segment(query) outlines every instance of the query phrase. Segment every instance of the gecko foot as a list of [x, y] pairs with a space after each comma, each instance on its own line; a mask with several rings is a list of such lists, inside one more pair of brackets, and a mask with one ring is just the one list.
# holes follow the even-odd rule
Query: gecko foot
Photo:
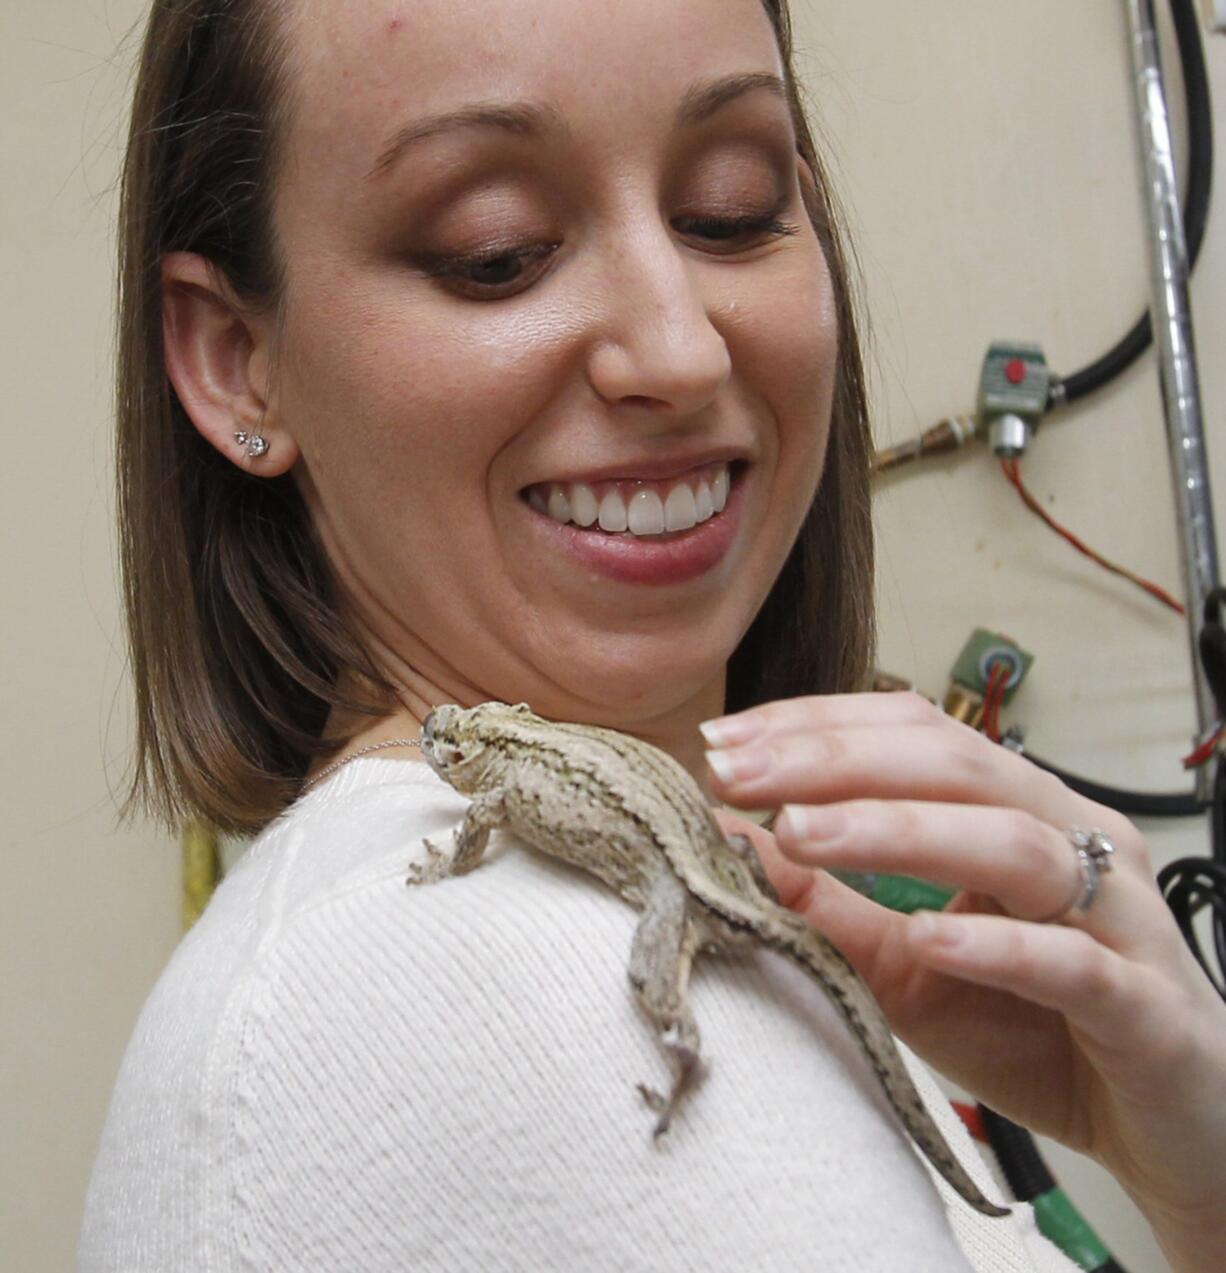
[[671, 1122], [671, 1114], [670, 1101], [660, 1092], [644, 1083], [640, 1082], [636, 1086], [649, 1108], [659, 1116], [652, 1133], [655, 1140], [667, 1132]]
[[657, 1140], [668, 1131], [674, 1110], [702, 1073], [702, 1065], [697, 1050], [680, 1042], [675, 1025], [665, 1032], [662, 1039], [674, 1062], [677, 1072], [670, 1092], [667, 1097], [643, 1083], [636, 1085], [648, 1106], [659, 1116], [653, 1132], [653, 1139]]
[[427, 856], [425, 861], [414, 861], [409, 866], [406, 882], [409, 886], [434, 883], [445, 878], [451, 873], [452, 859], [451, 855], [439, 849], [429, 839], [422, 839]]

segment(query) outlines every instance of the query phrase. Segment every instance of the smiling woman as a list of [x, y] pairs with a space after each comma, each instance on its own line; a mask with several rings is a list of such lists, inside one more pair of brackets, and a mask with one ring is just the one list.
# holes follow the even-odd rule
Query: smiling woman
[[[1023, 1207], [991, 1220], [936, 1188], [875, 1098], [872, 1077], [812, 988], [764, 954], [696, 973], [690, 995], [714, 1066], [659, 1145], [636, 1089], [661, 1063], [624, 983], [636, 918], [616, 897], [515, 851], [429, 889], [405, 889], [410, 863], [459, 825], [468, 807], [413, 751], [434, 707], [508, 699], [552, 720], [615, 728], [668, 751], [713, 795], [741, 808], [790, 806], [772, 834], [751, 832], [776, 890], [842, 947], [899, 1031], [993, 1106], [1095, 1154], [1118, 1174], [1189, 1269], [1213, 1239], [1226, 1135], [1129, 1093], [1222, 1091], [1223, 1014], [1177, 1011], [1204, 989], [1150, 882], [1137, 831], [909, 697], [860, 695], [872, 654], [868, 431], [858, 344], [833, 203], [796, 87], [784, 0], [469, 0], [155, 0], [137, 80], [122, 194], [118, 451], [124, 574], [140, 734], [132, 804], [257, 836], [159, 979], [124, 1058], [91, 1184], [79, 1255], [82, 1269], [797, 1269], [847, 1269], [1066, 1268]], [[884, 912], [814, 868], [851, 861], [863, 869], [920, 870], [959, 888], [964, 940]], [[1059, 924], [1084, 883], [1064, 835], [1073, 823], [1105, 827], [1120, 865], [1088, 921]], [[933, 1117], [982, 1190], [993, 1187], [926, 1071], [906, 1053]]]
[[[120, 487], [127, 586], [141, 722], [137, 795], [171, 818], [197, 813], [223, 829], [254, 832], [289, 803], [309, 766], [370, 731], [371, 716], [500, 693], [562, 716], [648, 729], [659, 742], [678, 747], [701, 715], [790, 693], [858, 688], [870, 659], [868, 447], [858, 349], [829, 195], [788, 67], [784, 13], [748, 0], [715, 20], [698, 5], [655, 5], [604, 19], [625, 48], [599, 50], [596, 19], [550, 15], [544, 37], [532, 6], [489, 6], [459, 17], [446, 6], [225, 5], [156, 7], [149, 28], [124, 187], [123, 345], [120, 358]], [[728, 505], [685, 546], [620, 539], [618, 501], [648, 506], [653, 478], [685, 477], [698, 501], [704, 466], [726, 463], [735, 479]], [[603, 482], [604, 537], [558, 534], [529, 494]], [[718, 624], [709, 646], [665, 640], [662, 625]], [[685, 608], [659, 592], [606, 586], [655, 578], [687, 587]], [[258, 437], [270, 450], [256, 459], [237, 435]], [[592, 64], [580, 68], [569, 48], [592, 47]], [[561, 641], [575, 656], [560, 667], [552, 650]], [[692, 30], [703, 30], [703, 57], [690, 51]], [[654, 64], [632, 42], [655, 40]], [[663, 683], [673, 691], [641, 711]]]

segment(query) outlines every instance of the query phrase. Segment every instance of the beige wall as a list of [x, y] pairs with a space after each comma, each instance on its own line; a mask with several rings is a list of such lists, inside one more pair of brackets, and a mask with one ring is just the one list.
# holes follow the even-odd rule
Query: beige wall
[[[115, 167], [130, 54], [122, 39], [144, 6], [136, 0], [5, 0], [0, 9], [0, 116], [5, 194], [0, 201], [3, 427], [4, 698], [8, 727], [0, 736], [5, 822], [0, 899], [0, 954], [5, 1012], [0, 1079], [0, 1245], [7, 1267], [39, 1273], [69, 1266], [85, 1182], [115, 1071], [138, 1009], [178, 937], [177, 847], [144, 825], [116, 829], [112, 794], [122, 776], [130, 722], [110, 525], [110, 299]], [[1120, 335], [1143, 305], [1147, 286], [1120, 4], [1102, 0], [924, 0], [795, 0], [802, 66], [829, 135], [836, 173], [857, 230], [873, 333], [873, 393], [881, 440], [901, 439], [945, 414], [972, 408], [982, 351], [996, 335], [1042, 339], [1058, 371], [1079, 367]], [[1079, 559], [1023, 510], [981, 454], [888, 483], [880, 498], [883, 664], [936, 693], [971, 627], [1005, 629], [1039, 656], [1032, 679], [1010, 717], [1027, 722], [1035, 749], [1072, 767], [1117, 782], [1172, 789], [1184, 784], [1177, 763], [1192, 730], [1185, 637], [1177, 619]], [[1025, 469], [1049, 507], [1111, 554], [1178, 591], [1180, 578], [1153, 355], [1118, 386], [1044, 431]], [[1208, 429], [1219, 434], [1226, 406], [1226, 211], [1218, 200], [1194, 290]], [[1055, 1154], [1071, 1192], [1136, 1273], [1164, 1268], [1143, 1230], [1109, 1182]], [[1202, 827], [1153, 827], [1157, 858], [1205, 849]], [[1217, 100], [1226, 102], [1226, 38], [1208, 45]], [[1218, 497], [1226, 499], [1226, 442], [1212, 439]]]
[[6, 1269], [43, 1273], [69, 1268], [83, 1193], [109, 1090], [136, 1013], [177, 938], [177, 857], [169, 841], [141, 826], [116, 830], [111, 790], [121, 777], [128, 743], [128, 700], [111, 537], [110, 373], [113, 189], [126, 68], [118, 43], [143, 6], [135, 0], [4, 0], [0, 5], [0, 278], [2, 429], [3, 709], [0, 761], [4, 822], [0, 867], [0, 990], [4, 1013], [0, 1051], [0, 1262]]

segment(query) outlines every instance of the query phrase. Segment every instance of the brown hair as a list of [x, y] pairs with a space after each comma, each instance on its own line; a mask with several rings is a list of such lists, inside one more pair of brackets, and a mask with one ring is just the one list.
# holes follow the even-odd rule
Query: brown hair
[[[136, 764], [125, 812], [141, 805], [172, 824], [191, 815], [225, 831], [254, 832], [291, 801], [311, 760], [342, 742], [321, 738], [333, 706], [377, 714], [385, 709], [387, 687], [334, 605], [328, 566], [292, 477], [254, 478], [202, 440], [173, 392], [164, 365], [160, 263], [165, 253], [181, 249], [207, 257], [242, 303], [257, 312], [281, 313], [285, 275], [273, 228], [272, 199], [292, 90], [286, 79], [283, 0], [154, 0], [143, 40], [121, 187], [117, 367], [117, 476], [122, 576], [137, 707]], [[870, 451], [863, 374], [839, 224], [794, 77], [787, 0], [761, 0], [779, 39], [799, 151], [817, 175], [817, 190], [805, 189], [805, 206], [826, 254], [833, 280], [840, 339], [829, 451], [819, 492], [775, 586], [729, 664], [727, 706], [730, 711], [772, 698], [861, 688], [866, 678], [873, 643], [872, 542], [868, 489]], [[336, 684], [343, 670], [371, 688], [366, 700], [343, 697]]]

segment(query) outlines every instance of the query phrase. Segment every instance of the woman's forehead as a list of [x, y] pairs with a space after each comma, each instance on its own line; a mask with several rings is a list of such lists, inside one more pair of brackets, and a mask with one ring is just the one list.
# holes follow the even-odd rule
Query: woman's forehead
[[352, 0], [296, 0], [288, 6], [288, 71], [292, 86], [292, 150], [307, 157], [324, 145], [334, 157], [339, 143], [350, 167], [375, 165], [391, 139], [423, 118], [478, 102], [530, 100], [556, 105], [575, 128], [612, 124], [612, 118], [667, 126], [679, 98], [691, 84], [723, 74], [757, 71], [783, 74], [772, 28], [759, 0], [620, 0], [611, 5], [572, 0]]

